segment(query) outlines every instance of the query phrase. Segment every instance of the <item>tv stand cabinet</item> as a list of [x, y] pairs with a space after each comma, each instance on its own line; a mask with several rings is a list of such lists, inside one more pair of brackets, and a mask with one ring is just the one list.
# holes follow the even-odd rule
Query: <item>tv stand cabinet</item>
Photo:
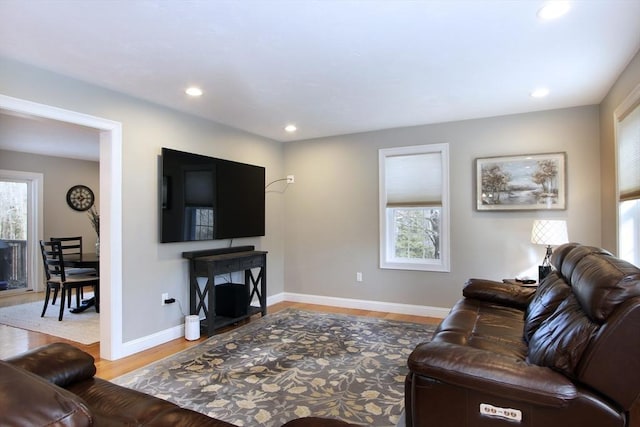
[[[189, 259], [190, 307], [190, 314], [195, 315], [205, 314], [200, 323], [201, 332], [210, 337], [218, 329], [236, 323], [260, 312], [263, 317], [267, 314], [266, 297], [266, 259], [267, 251], [256, 251], [254, 246], [240, 246], [230, 248], [183, 252], [183, 258]], [[247, 298], [247, 312], [237, 317], [229, 317], [216, 314], [216, 295], [215, 276], [231, 273], [244, 270], [244, 287]], [[206, 277], [206, 284], [201, 288], [197, 281], [198, 277]], [[258, 299], [259, 306], [250, 305], [255, 295]], [[258, 270], [257, 276], [253, 274], [253, 269]]]

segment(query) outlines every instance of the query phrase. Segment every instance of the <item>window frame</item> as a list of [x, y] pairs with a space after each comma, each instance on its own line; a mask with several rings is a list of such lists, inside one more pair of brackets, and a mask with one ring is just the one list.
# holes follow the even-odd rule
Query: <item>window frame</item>
[[44, 274], [41, 264], [41, 256], [39, 242], [43, 238], [44, 204], [44, 174], [31, 172], [8, 170], [0, 170], [0, 179], [6, 181], [20, 182], [27, 184], [27, 246], [26, 261], [27, 286], [26, 290], [38, 292], [43, 290]]
[[[379, 149], [379, 263], [381, 269], [411, 270], [441, 272], [450, 272], [450, 224], [449, 191], [449, 143], [440, 143]], [[441, 210], [440, 221], [439, 247], [440, 259], [430, 259], [419, 263], [415, 260], [399, 261], [394, 255], [392, 250], [393, 246], [391, 238], [395, 234], [392, 228], [392, 216], [388, 214], [392, 208], [387, 207], [386, 170], [386, 164], [385, 160], [389, 157], [412, 155], [423, 155], [426, 154], [439, 154], [441, 163], [441, 205], [431, 206], [402, 206], [410, 209], [415, 207], [429, 209], [436, 207]]]
[[[640, 218], [637, 218], [630, 231], [628, 227], [622, 227], [622, 223], [625, 216], [623, 209], [623, 203], [635, 200], [637, 205], [640, 199], [635, 197], [628, 199], [622, 200], [621, 194], [620, 175], [619, 171], [621, 162], [620, 159], [620, 127], [623, 120], [637, 109], [640, 109], [640, 85], [637, 85], [630, 93], [614, 112], [614, 133], [615, 149], [616, 209], [616, 237], [618, 256], [636, 265], [640, 265], [640, 239], [637, 234], [640, 229]], [[623, 232], [626, 237], [625, 241], [622, 240]], [[635, 210], [639, 209], [636, 205]]]

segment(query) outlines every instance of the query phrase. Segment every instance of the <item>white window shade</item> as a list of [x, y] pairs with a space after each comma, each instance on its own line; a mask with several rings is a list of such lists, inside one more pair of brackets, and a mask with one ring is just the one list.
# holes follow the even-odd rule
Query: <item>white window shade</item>
[[448, 144], [441, 143], [379, 149], [379, 208], [380, 230], [380, 268], [446, 272], [450, 271], [449, 188], [449, 157]]
[[640, 106], [637, 106], [619, 122], [617, 130], [618, 132], [617, 138], [619, 146], [618, 171], [618, 180], [620, 199], [622, 201], [640, 199]]
[[385, 182], [387, 202], [387, 207], [400, 206], [433, 206], [442, 204], [442, 154], [438, 153], [432, 153], [391, 156], [385, 158]]

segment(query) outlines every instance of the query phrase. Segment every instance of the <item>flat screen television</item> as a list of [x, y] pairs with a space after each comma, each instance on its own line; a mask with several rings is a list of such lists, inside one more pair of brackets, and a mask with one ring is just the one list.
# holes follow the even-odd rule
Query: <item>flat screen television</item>
[[258, 166], [174, 150], [162, 147], [161, 168], [161, 212], [160, 239], [162, 243], [222, 239], [261, 236], [265, 236], [265, 168]]

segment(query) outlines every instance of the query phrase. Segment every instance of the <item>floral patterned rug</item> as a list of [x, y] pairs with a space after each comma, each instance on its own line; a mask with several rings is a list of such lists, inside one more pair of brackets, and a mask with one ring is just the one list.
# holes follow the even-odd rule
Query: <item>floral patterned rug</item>
[[404, 381], [407, 370], [406, 363], [410, 353], [418, 343], [430, 340], [434, 326], [371, 318], [289, 309], [256, 320], [232, 331], [215, 336], [196, 346], [118, 378], [114, 382], [173, 402], [179, 405], [240, 426], [278, 426], [292, 419], [311, 415], [337, 419], [368, 426], [396, 426], [404, 409]]

